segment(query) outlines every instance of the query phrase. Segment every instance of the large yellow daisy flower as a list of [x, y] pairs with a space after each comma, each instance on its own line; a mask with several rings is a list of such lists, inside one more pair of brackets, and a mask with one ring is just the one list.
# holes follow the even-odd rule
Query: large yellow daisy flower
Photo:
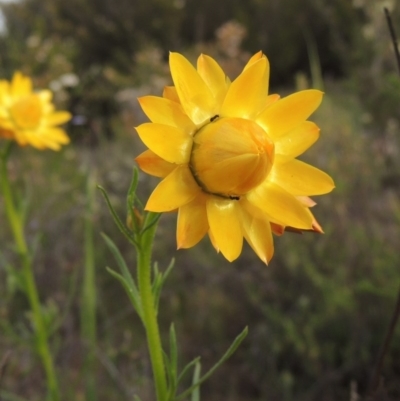
[[65, 111], [56, 111], [52, 102], [52, 92], [48, 90], [42, 90], [37, 92], [33, 92], [31, 79], [17, 71], [10, 82], [3, 80], [0, 81], [0, 138], [14, 139], [20, 146], [30, 145], [36, 148], [41, 149], [49, 148], [53, 150], [59, 150], [62, 145], [69, 143], [69, 139], [65, 132], [57, 126], [66, 122], [71, 118], [70, 113]]
[[146, 209], [155, 212], [164, 212], [178, 210], [177, 233], [178, 248], [188, 248], [194, 246], [207, 232], [214, 247], [231, 262], [240, 255], [244, 237], [259, 257], [267, 264], [274, 253], [272, 233], [282, 234], [285, 229], [322, 231], [309, 209], [315, 203], [307, 196], [328, 193], [334, 188], [333, 181], [327, 174], [295, 158], [306, 150], [318, 139], [319, 129], [315, 124], [306, 120], [320, 104], [323, 93], [317, 90], [301, 91], [282, 99], [277, 95], [268, 95], [269, 67], [268, 59], [260, 51], [251, 58], [240, 75], [231, 83], [215, 60], [203, 54], [198, 58], [197, 71], [182, 54], [170, 53], [170, 66], [174, 87], [165, 87], [163, 97], [146, 96], [139, 99], [142, 108], [151, 121], [136, 128], [141, 139], [149, 149], [136, 158], [141, 169], [151, 175], [163, 178], [148, 200]]

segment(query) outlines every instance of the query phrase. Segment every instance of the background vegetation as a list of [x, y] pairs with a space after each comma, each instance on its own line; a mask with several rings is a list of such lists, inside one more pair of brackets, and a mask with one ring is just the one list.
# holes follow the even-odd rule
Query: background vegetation
[[[200, 354], [205, 367], [211, 365], [247, 323], [251, 333], [236, 354], [202, 389], [202, 400], [253, 401], [326, 401], [366, 399], [371, 374], [392, 313], [399, 285], [400, 192], [399, 131], [400, 83], [382, 6], [390, 7], [395, 27], [400, 34], [400, 7], [394, 1], [342, 0], [218, 0], [22, 0], [1, 5], [6, 25], [0, 37], [0, 76], [8, 79], [16, 69], [33, 76], [37, 87], [50, 86], [60, 107], [68, 108], [75, 116], [66, 129], [74, 141], [59, 154], [20, 148], [13, 156], [10, 173], [14, 183], [30, 202], [28, 233], [31, 244], [36, 244], [36, 276], [49, 323], [57, 327], [51, 343], [65, 400], [84, 400], [83, 359], [88, 347], [80, 336], [81, 285], [84, 268], [84, 221], [86, 204], [86, 178], [89, 171], [110, 194], [113, 203], [123, 216], [125, 200], [135, 156], [143, 149], [132, 128], [144, 120], [135, 98], [148, 93], [160, 94], [163, 86], [170, 83], [167, 60], [169, 50], [179, 51], [194, 60], [201, 51], [216, 57], [233, 79], [252, 52], [262, 49], [271, 61], [271, 92], [285, 93], [316, 86], [325, 91], [324, 103], [313, 118], [321, 128], [321, 139], [304, 157], [334, 177], [337, 187], [333, 193], [318, 200], [315, 212], [325, 231], [325, 236], [288, 234], [276, 239], [276, 254], [269, 267], [264, 266], [249, 249], [232, 265], [216, 254], [206, 239], [194, 249], [176, 252], [174, 239], [175, 215], [164, 215], [157, 236], [156, 258], [163, 269], [174, 256], [177, 264], [166, 286], [162, 301], [162, 327], [165, 334], [171, 321], [175, 322], [182, 349], [181, 364]], [[150, 372], [142, 329], [119, 284], [104, 269], [116, 265], [99, 234], [102, 230], [114, 239], [134, 269], [134, 254], [115, 228], [99, 192], [91, 216], [94, 228], [97, 304], [96, 380], [99, 400], [132, 400], [134, 394], [151, 401]], [[17, 279], [6, 272], [15, 263], [0, 201], [0, 362], [0, 400], [41, 400], [44, 373], [31, 349], [32, 338], [27, 315], [27, 303], [18, 288]], [[398, 400], [400, 396], [400, 330], [398, 326], [382, 372], [382, 384], [377, 400]], [[142, 174], [140, 188], [144, 200], [157, 182]]]

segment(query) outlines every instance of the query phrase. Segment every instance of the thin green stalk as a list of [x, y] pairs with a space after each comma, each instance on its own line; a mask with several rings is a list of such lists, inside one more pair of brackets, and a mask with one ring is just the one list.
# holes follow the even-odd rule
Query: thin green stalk
[[94, 401], [97, 399], [96, 390], [96, 385], [94, 373], [95, 361], [96, 334], [97, 330], [96, 319], [96, 290], [95, 279], [94, 234], [92, 218], [93, 218], [94, 188], [92, 175], [90, 173], [87, 179], [86, 198], [87, 200], [84, 227], [84, 245], [85, 255], [84, 272], [82, 292], [81, 323], [81, 335], [87, 349], [84, 364], [85, 385], [86, 401]]
[[151, 274], [151, 257], [153, 240], [157, 224], [155, 224], [143, 233], [140, 238], [140, 242], [137, 253], [137, 258], [138, 284], [143, 311], [143, 319], [146, 331], [148, 345], [156, 389], [157, 401], [167, 401], [167, 383], [161, 342], [158, 324], [156, 307], [152, 291]]
[[41, 311], [41, 306], [32, 268], [31, 260], [25, 238], [22, 219], [15, 206], [12, 192], [7, 173], [7, 160], [13, 143], [9, 142], [6, 147], [0, 158], [0, 183], [5, 205], [6, 213], [14, 238], [17, 251], [21, 259], [24, 284], [24, 289], [29, 302], [32, 313], [33, 325], [36, 337], [37, 350], [41, 358], [45, 372], [47, 381], [48, 395], [51, 401], [60, 401], [58, 386], [52, 357], [49, 348], [46, 328]]

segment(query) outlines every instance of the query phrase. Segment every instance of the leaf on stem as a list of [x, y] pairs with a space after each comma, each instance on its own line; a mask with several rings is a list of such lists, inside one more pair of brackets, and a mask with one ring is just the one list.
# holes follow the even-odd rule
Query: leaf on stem
[[158, 265], [156, 262], [154, 265], [154, 273], [153, 271], [154, 277], [152, 287], [155, 308], [157, 313], [158, 313], [159, 301], [162, 288], [173, 267], [174, 267], [175, 260], [173, 257], [170, 263], [164, 273], [160, 272], [159, 273]]
[[201, 359], [201, 357], [196, 357], [184, 367], [178, 378], [178, 380], [177, 384], [179, 384], [182, 380], [183, 378], [189, 370], [190, 369], [198, 363]]
[[142, 228], [141, 235], [142, 235], [148, 230], [156, 224], [161, 216], [161, 213], [151, 212], [147, 212], [146, 215], [143, 225], [143, 230]]
[[248, 328], [246, 327], [235, 339], [229, 348], [217, 363], [204, 375], [194, 384], [189, 388], [179, 395], [175, 400], [177, 401], [182, 400], [189, 395], [214, 373], [236, 350], [241, 343], [248, 334]]
[[[192, 383], [195, 384], [199, 381], [201, 370], [201, 364], [199, 360], [195, 365], [195, 369], [194, 370]], [[191, 401], [200, 401], [200, 386], [197, 386], [194, 390], [191, 397]]]
[[125, 236], [128, 240], [136, 246], [138, 246], [137, 242], [129, 230], [127, 229], [118, 216], [116, 212], [112, 206], [108, 196], [104, 188], [98, 185], [97, 187], [102, 193], [106, 201], [107, 205], [116, 225]]
[[133, 294], [132, 288], [124, 277], [120, 274], [116, 272], [108, 267], [106, 267], [106, 270], [123, 285], [124, 288], [127, 293], [128, 297], [129, 297], [134, 308], [138, 314], [141, 320], [143, 321], [143, 314], [140, 302]]
[[122, 275], [121, 275], [110, 269], [107, 270], [122, 283], [134, 307], [141, 319], [143, 315], [139, 292], [135, 283], [135, 281], [130, 272], [122, 255], [117, 247], [114, 243], [106, 234], [102, 233], [102, 237], [113, 254]]

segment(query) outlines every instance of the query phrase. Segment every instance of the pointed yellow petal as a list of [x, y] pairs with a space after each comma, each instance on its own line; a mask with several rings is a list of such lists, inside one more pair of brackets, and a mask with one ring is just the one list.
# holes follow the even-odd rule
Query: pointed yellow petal
[[208, 233], [210, 241], [212, 245], [217, 252], [218, 253], [220, 252], [219, 248], [211, 231], [210, 229], [208, 232]]
[[145, 172], [153, 176], [165, 178], [169, 174], [177, 167], [176, 164], [170, 163], [161, 158], [154, 153], [150, 150], [147, 150], [135, 158], [135, 160], [139, 165], [140, 168]]
[[19, 97], [28, 95], [32, 93], [32, 83], [30, 78], [25, 76], [19, 72], [15, 72], [13, 76], [11, 83], [11, 95], [14, 97]]
[[225, 73], [216, 61], [212, 58], [203, 54], [199, 56], [197, 63], [197, 69], [199, 74], [210, 89], [218, 104], [220, 105], [225, 95], [228, 88], [228, 84]]
[[171, 52], [170, 55], [170, 68], [173, 81], [183, 108], [187, 114], [195, 124], [200, 124], [212, 117], [215, 113], [215, 100], [210, 90], [199, 74], [186, 58], [179, 54]]
[[316, 205], [316, 202], [314, 200], [307, 196], [296, 196], [296, 199], [302, 204], [307, 207], [312, 207]]
[[46, 124], [52, 126], [63, 124], [67, 122], [71, 119], [72, 115], [69, 112], [65, 111], [58, 111], [46, 116]]
[[58, 143], [61, 144], [68, 144], [70, 141], [70, 139], [64, 130], [60, 128], [56, 127], [50, 127], [45, 129], [44, 129], [38, 133], [34, 133], [31, 135], [38, 136], [44, 138], [49, 141], [53, 141]]
[[256, 120], [266, 131], [269, 136], [274, 140], [295, 127], [304, 121], [317, 109], [321, 102], [323, 94], [321, 91], [311, 89], [295, 93], [280, 100], [269, 107], [258, 116]]
[[192, 144], [192, 137], [188, 134], [177, 128], [161, 124], [151, 123], [145, 123], [136, 128], [137, 131], [141, 139], [147, 147], [159, 156], [169, 162], [179, 164], [187, 163], [189, 161]]
[[318, 139], [320, 130], [316, 124], [312, 122], [308, 121], [304, 121], [298, 125], [298, 126], [284, 134], [275, 140], [275, 153], [277, 154], [286, 156], [287, 161], [294, 158], [298, 156], [308, 149]]
[[154, 212], [165, 212], [177, 209], [193, 200], [201, 191], [194, 179], [187, 165], [178, 166], [178, 167], [162, 181], [158, 185], [153, 192], [147, 202], [145, 209]]
[[3, 99], [8, 98], [9, 98], [10, 92], [10, 85], [8, 81], [4, 80], [0, 80], [0, 100], [3, 101]]
[[280, 236], [284, 234], [285, 228], [285, 227], [278, 224], [272, 223], [270, 223], [271, 229], [272, 231], [275, 235]]
[[267, 107], [269, 107], [270, 106], [276, 102], [280, 99], [280, 95], [276, 94], [272, 94], [267, 96], [265, 103], [262, 109], [263, 112]]
[[242, 72], [230, 85], [221, 109], [221, 115], [225, 117], [240, 117], [250, 119], [254, 118], [264, 109], [268, 93], [269, 68], [269, 64], [266, 58], [262, 58]]
[[197, 244], [204, 236], [208, 231], [209, 228], [206, 209], [206, 196], [197, 196], [195, 199], [179, 208], [177, 224], [177, 245], [178, 249], [185, 248], [189, 248]]
[[240, 211], [238, 202], [212, 196], [207, 199], [207, 214], [212, 236], [218, 248], [228, 261], [232, 261], [240, 255], [242, 249], [243, 237], [240, 221]]
[[170, 100], [180, 103], [180, 100], [175, 87], [173, 86], [165, 86], [163, 92], [163, 97]]
[[49, 90], [42, 90], [37, 93], [36, 93], [39, 97], [43, 103], [47, 103], [51, 102], [53, 95], [51, 91]]
[[248, 201], [253, 205], [257, 207], [266, 213], [269, 220], [275, 223], [285, 226], [290, 226], [298, 228], [308, 229], [312, 228], [312, 220], [305, 207], [301, 205], [297, 199], [289, 193], [272, 182], [267, 181], [246, 195]]
[[313, 231], [321, 234], [325, 233], [324, 232], [322, 228], [312, 213], [309, 209], [307, 209], [313, 220], [312, 226], [313, 226], [312, 232]]
[[321, 234], [323, 234], [324, 233], [321, 226], [319, 224], [309, 209], [308, 208], [306, 209], [312, 220], [312, 228], [307, 230], [295, 228], [290, 226], [286, 227], [285, 226], [285, 231], [293, 232], [301, 234], [303, 233], [303, 231], [315, 232]]
[[333, 191], [334, 185], [332, 178], [322, 171], [310, 165], [296, 159], [280, 165], [274, 165], [269, 175], [269, 179], [290, 193], [296, 196], [320, 195]]
[[274, 248], [272, 235], [270, 222], [266, 218], [260, 219], [248, 212], [246, 209], [242, 208], [242, 225], [245, 237], [247, 241], [254, 251], [265, 264], [268, 264], [272, 257], [274, 252]]
[[137, 98], [144, 112], [152, 122], [172, 126], [181, 129], [184, 133], [192, 134], [196, 129], [196, 127], [190, 119], [185, 113], [181, 105], [171, 100], [154, 96], [144, 96], [146, 97]]
[[244, 69], [245, 70], [247, 69], [257, 61], [264, 57], [265, 59], [266, 57], [267, 56], [263, 55], [262, 51], [258, 51], [260, 52], [255, 53], [250, 59], [245, 66]]

